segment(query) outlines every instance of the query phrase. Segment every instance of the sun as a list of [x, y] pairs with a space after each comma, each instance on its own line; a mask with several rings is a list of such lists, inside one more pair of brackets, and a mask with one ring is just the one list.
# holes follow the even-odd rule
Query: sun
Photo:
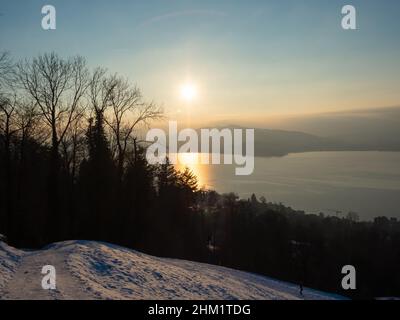
[[187, 84], [182, 85], [180, 90], [180, 94], [182, 99], [187, 101], [190, 102], [196, 99], [198, 94], [197, 88], [194, 84], [190, 83], [185, 83]]

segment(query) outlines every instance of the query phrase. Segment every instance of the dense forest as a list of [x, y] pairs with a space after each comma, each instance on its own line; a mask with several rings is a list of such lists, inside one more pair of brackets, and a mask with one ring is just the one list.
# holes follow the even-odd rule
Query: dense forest
[[[249, 199], [241, 199], [235, 194], [223, 194], [199, 188], [196, 178], [190, 170], [177, 171], [167, 158], [164, 164], [150, 165], [145, 158], [146, 143], [140, 137], [140, 131], [163, 117], [162, 111], [157, 105], [145, 101], [139, 89], [124, 78], [100, 68], [90, 70], [82, 57], [63, 58], [53, 53], [41, 55], [32, 59], [13, 61], [8, 53], [2, 53], [0, 57], [0, 231], [12, 246], [27, 248], [38, 248], [52, 242], [70, 239], [85, 239], [112, 242], [158, 256], [172, 257], [217, 264], [266, 275], [320, 289], [358, 298], [400, 295], [400, 222], [383, 216], [369, 222], [358, 221], [357, 215], [351, 213], [345, 218], [308, 214], [253, 196]], [[355, 266], [357, 271], [357, 290], [349, 292], [341, 289], [342, 267], [349, 264]]]

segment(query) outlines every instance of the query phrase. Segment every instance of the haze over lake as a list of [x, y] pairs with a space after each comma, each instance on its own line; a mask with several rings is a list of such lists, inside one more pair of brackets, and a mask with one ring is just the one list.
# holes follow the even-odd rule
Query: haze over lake
[[228, 192], [237, 192], [241, 198], [249, 197], [253, 192], [258, 196], [264, 195], [270, 202], [280, 202], [295, 209], [304, 210], [309, 213], [317, 213], [322, 212], [326, 214], [342, 216], [351, 211], [357, 212], [362, 220], [370, 220], [377, 216], [400, 217], [399, 201], [400, 197], [400, 153], [396, 152], [311, 152], [305, 153], [291, 154], [287, 156], [270, 158], [258, 156], [255, 160], [255, 169], [252, 176], [235, 176], [233, 165], [202, 165], [187, 161], [188, 165], [198, 177], [201, 185], [215, 190], [221, 193]]

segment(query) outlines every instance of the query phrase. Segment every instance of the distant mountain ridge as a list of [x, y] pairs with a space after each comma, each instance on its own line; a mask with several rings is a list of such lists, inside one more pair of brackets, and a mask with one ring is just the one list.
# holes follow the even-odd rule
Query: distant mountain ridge
[[265, 125], [260, 124], [262, 119], [255, 124], [238, 125], [233, 122], [212, 122], [204, 127], [229, 128], [255, 128], [255, 152], [257, 156], [282, 156], [292, 153], [324, 151], [400, 151], [400, 106], [321, 113], [308, 115], [295, 115], [282, 118], [278, 123], [271, 122], [265, 118]]
[[337, 137], [322, 137], [315, 135], [295, 131], [291, 131], [264, 129], [255, 129], [255, 156], [282, 156], [292, 153], [324, 151], [400, 151], [400, 140], [396, 137], [389, 136], [389, 137], [376, 136], [368, 139], [363, 136]]
[[[260, 125], [241, 125], [211, 121], [207, 124], [197, 128], [197, 132], [200, 133], [200, 128], [235, 129], [255, 128], [255, 155], [262, 157], [284, 156], [291, 153], [326, 151], [392, 151], [396, 152], [400, 151], [400, 107], [380, 107], [382, 108], [347, 111], [288, 117], [280, 122], [279, 126], [267, 121], [264, 128]], [[185, 142], [181, 142], [177, 145], [181, 145]]]
[[346, 148], [345, 144], [333, 139], [320, 137], [315, 135], [294, 131], [277, 130], [269, 129], [255, 129], [255, 156], [284, 156], [290, 153], [296, 153], [316, 151], [332, 151]]
[[[275, 157], [284, 156], [293, 153], [313, 152], [324, 151], [400, 151], [400, 140], [396, 139], [386, 139], [381, 136], [369, 140], [361, 138], [357, 139], [357, 136], [343, 137], [324, 137], [299, 131], [294, 131], [274, 129], [269, 129], [255, 128], [255, 156], [264, 157]], [[235, 129], [246, 129], [243, 127], [235, 125], [231, 125], [226, 127], [218, 127], [219, 131], [224, 128]]]

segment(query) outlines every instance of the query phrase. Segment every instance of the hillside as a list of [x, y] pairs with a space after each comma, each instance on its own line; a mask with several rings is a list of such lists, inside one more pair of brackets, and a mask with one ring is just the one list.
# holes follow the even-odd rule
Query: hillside
[[[305, 288], [304, 295], [300, 296], [296, 285], [249, 273], [234, 270], [222, 267], [187, 261], [154, 257], [135, 251], [105, 243], [85, 241], [69, 241], [51, 245], [40, 251], [22, 251], [14, 249], [0, 242], [0, 299], [188, 299], [221, 299], [225, 300], [244, 299], [278, 300], [297, 299], [341, 299], [341, 297]], [[57, 273], [57, 290], [42, 290], [41, 285], [42, 276], [40, 272], [42, 267], [49, 264], [55, 266]]]

